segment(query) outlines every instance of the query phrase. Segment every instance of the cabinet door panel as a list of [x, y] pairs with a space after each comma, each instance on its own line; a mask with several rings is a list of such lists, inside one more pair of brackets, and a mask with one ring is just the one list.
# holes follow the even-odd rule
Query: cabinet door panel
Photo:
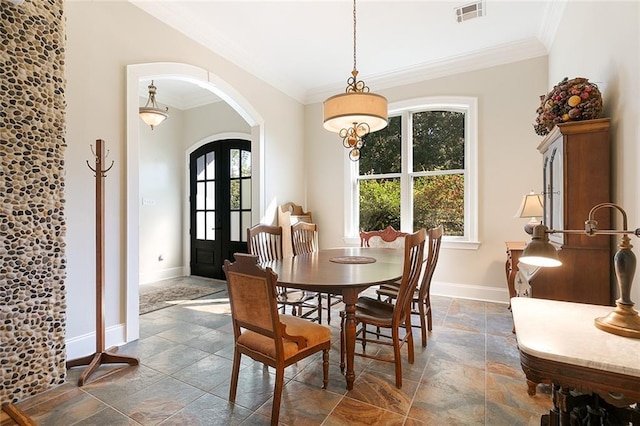
[[[611, 201], [609, 118], [558, 124], [537, 148], [543, 156], [544, 223], [550, 229], [561, 230], [582, 230], [591, 208], [600, 203]], [[559, 256], [563, 264], [557, 268], [542, 268], [531, 282], [533, 297], [593, 304], [610, 305], [615, 297], [615, 279], [612, 274], [611, 237], [604, 235], [588, 236], [583, 233], [555, 233], [548, 237], [559, 249]], [[611, 229], [611, 213], [607, 210], [598, 214], [599, 229]]]
[[[546, 174], [548, 174], [547, 181], [545, 187], [545, 199], [547, 203], [545, 210], [546, 225], [551, 229], [559, 230], [564, 229], [564, 216], [563, 199], [564, 195], [563, 180], [563, 138], [559, 137], [552, 145], [546, 155], [547, 159], [545, 163], [547, 166]], [[558, 233], [549, 235], [551, 241], [561, 245], [564, 243], [564, 234]]]

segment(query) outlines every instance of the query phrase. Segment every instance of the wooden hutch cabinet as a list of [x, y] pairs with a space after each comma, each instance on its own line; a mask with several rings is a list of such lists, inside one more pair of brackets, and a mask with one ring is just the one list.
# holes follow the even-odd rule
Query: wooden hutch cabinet
[[[547, 135], [538, 147], [543, 156], [544, 223], [549, 229], [566, 230], [582, 230], [591, 208], [600, 203], [611, 202], [611, 176], [609, 131], [610, 119], [606, 118], [559, 124]], [[541, 268], [531, 283], [532, 297], [593, 304], [610, 305], [613, 299], [612, 288], [612, 264], [611, 237], [603, 235], [589, 236], [582, 234], [568, 234], [558, 233], [549, 235], [551, 241], [558, 249], [562, 266], [555, 268]], [[600, 209], [595, 216], [599, 229], [611, 229], [611, 209]]]

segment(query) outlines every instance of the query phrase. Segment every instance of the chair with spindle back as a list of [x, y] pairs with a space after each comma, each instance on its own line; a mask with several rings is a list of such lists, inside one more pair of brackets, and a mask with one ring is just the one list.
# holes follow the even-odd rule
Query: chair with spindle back
[[[441, 225], [427, 230], [428, 240], [428, 247], [427, 254], [423, 262], [423, 268], [418, 287], [414, 293], [413, 297], [411, 314], [419, 316], [422, 335], [422, 346], [426, 348], [427, 342], [427, 332], [432, 330], [432, 313], [430, 301], [430, 290], [432, 278], [438, 261], [441, 243], [444, 231], [443, 225]], [[399, 285], [395, 283], [382, 284], [377, 291], [379, 299], [384, 298], [387, 302], [392, 302], [398, 297]]]
[[[247, 230], [247, 243], [248, 253], [258, 256], [258, 263], [267, 265], [269, 261], [281, 260], [283, 256], [282, 247], [282, 227], [264, 224], [257, 224]], [[283, 313], [286, 311], [286, 307], [290, 305], [292, 315], [299, 316], [310, 319], [319, 321], [319, 316], [315, 317], [311, 317], [312, 313], [321, 311], [316, 304], [310, 302], [317, 295], [305, 291], [288, 289], [285, 287], [278, 286], [278, 303]], [[308, 312], [303, 312], [303, 308], [308, 308]]]
[[[360, 327], [356, 332], [356, 340], [362, 342], [362, 352], [356, 352], [355, 355], [394, 363], [396, 384], [397, 389], [402, 387], [402, 361], [400, 355], [400, 347], [406, 343], [409, 363], [414, 363], [413, 337], [411, 327], [411, 304], [412, 296], [417, 286], [422, 266], [426, 236], [426, 232], [423, 228], [414, 233], [405, 236], [403, 274], [400, 281], [400, 287], [395, 305], [364, 296], [359, 297], [356, 304], [355, 321]], [[393, 346], [393, 357], [378, 355], [377, 350], [371, 353], [364, 352], [368, 342]], [[345, 313], [341, 311], [341, 360], [340, 367], [344, 370], [345, 346], [345, 335], [344, 331]], [[386, 336], [379, 333], [374, 333], [378, 338], [374, 340], [367, 338], [367, 328], [368, 324], [379, 329], [390, 329], [391, 336]], [[405, 335], [400, 337], [400, 328], [405, 328]], [[390, 341], [381, 338], [390, 338]]]

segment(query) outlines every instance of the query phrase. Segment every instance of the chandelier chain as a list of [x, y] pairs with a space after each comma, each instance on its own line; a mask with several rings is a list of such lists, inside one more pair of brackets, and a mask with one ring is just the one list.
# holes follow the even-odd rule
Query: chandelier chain
[[356, 0], [354, 0], [353, 5], [353, 70], [357, 72], [356, 61]]

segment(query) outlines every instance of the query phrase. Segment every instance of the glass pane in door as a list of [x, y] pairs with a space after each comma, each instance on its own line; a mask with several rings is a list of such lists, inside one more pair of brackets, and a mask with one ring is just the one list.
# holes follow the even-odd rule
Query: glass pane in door
[[230, 240], [235, 241], [240, 241], [240, 212], [236, 211], [230, 213]]
[[206, 239], [205, 238], [205, 216], [204, 212], [196, 212], [196, 238], [202, 240]]
[[206, 154], [206, 179], [215, 179], [215, 154], [214, 152], [210, 152]]
[[209, 210], [214, 210], [215, 208], [215, 181], [210, 181], [206, 183], [206, 209]]
[[240, 150], [236, 149], [231, 149], [230, 152], [230, 175], [228, 175], [232, 178], [235, 178], [240, 177]]
[[230, 208], [235, 210], [240, 208], [240, 185], [238, 179], [235, 179], [230, 181]]
[[244, 210], [245, 209], [251, 209], [251, 178], [246, 178], [241, 180], [241, 204], [240, 208]]
[[196, 163], [196, 180], [200, 181], [205, 179], [205, 156], [201, 156], [197, 158]]
[[216, 236], [215, 221], [215, 212], [207, 212], [206, 215], [206, 239], [209, 240], [215, 240]]
[[251, 152], [249, 151], [244, 151], [243, 149], [242, 153], [241, 168], [241, 176], [246, 177], [252, 176], [251, 175]]
[[206, 194], [205, 189], [205, 183], [203, 182], [198, 182], [196, 185], [196, 209], [199, 210], [203, 210], [205, 207], [205, 198]]

